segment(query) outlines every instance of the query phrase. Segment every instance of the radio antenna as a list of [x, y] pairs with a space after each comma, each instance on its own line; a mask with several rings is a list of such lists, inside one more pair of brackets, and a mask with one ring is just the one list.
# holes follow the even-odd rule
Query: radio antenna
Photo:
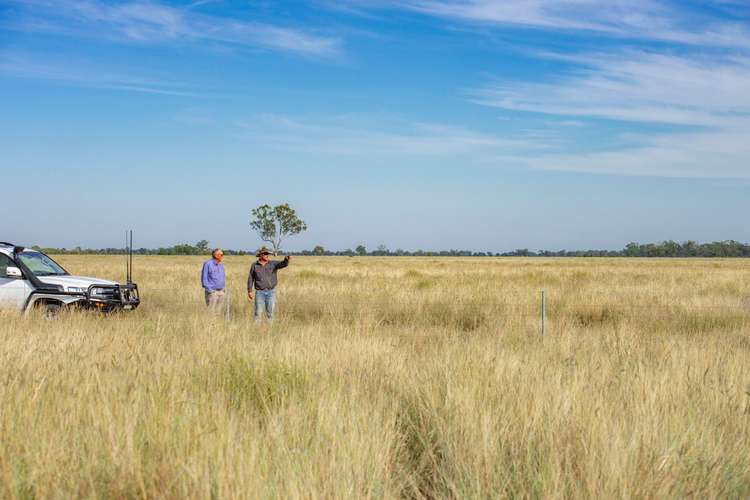
[[126, 268], [126, 280], [128, 284], [132, 283], [133, 256], [133, 230], [125, 230], [125, 246]]
[[130, 266], [128, 246], [128, 232], [129, 231], [125, 230], [125, 246], [124, 251], [125, 249], [126, 271], [126, 281], [129, 280], [130, 272], [129, 266]]
[[134, 231], [130, 230], [129, 248], [129, 258], [128, 275], [127, 280], [128, 284], [132, 283], [133, 258], [133, 232]]

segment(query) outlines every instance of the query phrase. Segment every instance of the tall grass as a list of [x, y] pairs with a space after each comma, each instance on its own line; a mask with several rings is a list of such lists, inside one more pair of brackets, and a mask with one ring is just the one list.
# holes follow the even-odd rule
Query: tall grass
[[[226, 261], [233, 299], [231, 321], [207, 316], [198, 283], [199, 257], [136, 257], [136, 275], [145, 302], [136, 312], [106, 316], [72, 311], [53, 321], [0, 312], [0, 496], [10, 498], [302, 498], [517, 498], [658, 498], [663, 497], [748, 498], [750, 487], [750, 263], [738, 260], [584, 260], [379, 258], [298, 258], [280, 274], [278, 317], [273, 329], [253, 327], [243, 288], [249, 260], [231, 257]], [[58, 259], [73, 273], [121, 278], [121, 258], [65, 256]], [[546, 289], [549, 302], [548, 336], [539, 338], [539, 289]]]

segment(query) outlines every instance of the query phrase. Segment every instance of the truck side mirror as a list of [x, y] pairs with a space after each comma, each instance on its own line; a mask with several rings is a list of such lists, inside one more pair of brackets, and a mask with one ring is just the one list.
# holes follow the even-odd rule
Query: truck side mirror
[[10, 266], [6, 268], [6, 276], [7, 278], [18, 279], [22, 279], [23, 275], [19, 268]]

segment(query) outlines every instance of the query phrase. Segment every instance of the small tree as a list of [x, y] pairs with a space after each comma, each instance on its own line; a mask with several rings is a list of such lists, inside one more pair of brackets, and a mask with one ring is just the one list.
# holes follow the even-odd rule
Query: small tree
[[308, 229], [306, 223], [299, 218], [294, 210], [287, 204], [278, 205], [274, 207], [264, 204], [252, 210], [250, 225], [253, 230], [257, 232], [261, 240], [271, 245], [275, 255], [281, 248], [282, 241], [287, 237], [298, 234]]
[[319, 245], [318, 245], [314, 247], [313, 251], [314, 255], [319, 256], [321, 256], [325, 254], [325, 250], [323, 246]]
[[197, 242], [196, 242], [195, 246], [199, 253], [204, 254], [209, 252], [209, 246], [208, 248], [209, 242], [206, 240], [201, 240]]
[[365, 246], [360, 244], [355, 249], [355, 251], [358, 255], [363, 256], [367, 254], [367, 251]]
[[196, 248], [189, 244], [185, 243], [183, 244], [178, 244], [174, 245], [173, 249], [173, 253], [179, 255], [196, 255]]

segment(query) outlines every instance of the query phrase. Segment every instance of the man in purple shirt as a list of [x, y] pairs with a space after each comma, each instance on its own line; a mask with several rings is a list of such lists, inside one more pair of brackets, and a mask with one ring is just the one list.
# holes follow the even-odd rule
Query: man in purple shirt
[[222, 262], [223, 256], [223, 251], [219, 248], [212, 251], [212, 258], [204, 263], [201, 275], [201, 281], [205, 294], [205, 300], [209, 310], [215, 313], [220, 311], [225, 299], [225, 293], [226, 279], [224, 266]]

